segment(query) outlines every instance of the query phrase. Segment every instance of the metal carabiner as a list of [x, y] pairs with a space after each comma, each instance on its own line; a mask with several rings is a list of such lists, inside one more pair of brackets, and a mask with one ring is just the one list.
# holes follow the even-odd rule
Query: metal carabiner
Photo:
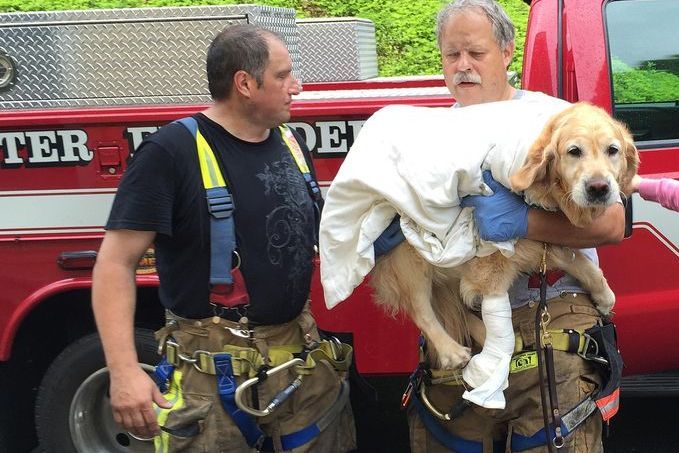
[[420, 387], [420, 394], [422, 402], [427, 409], [437, 418], [443, 421], [450, 421], [451, 419], [450, 415], [442, 412], [437, 409], [429, 400], [426, 394], [426, 387], [423, 381]]
[[[582, 352], [578, 352], [579, 356], [586, 360], [595, 362], [607, 366], [609, 365], [609, 362], [603, 357], [599, 355], [599, 346], [597, 341], [590, 335], [586, 333], [583, 333], [585, 340], [585, 344]], [[591, 345], [593, 350], [591, 353], [588, 353]]]
[[437, 418], [443, 421], [450, 421], [455, 419], [462, 415], [465, 410], [473, 404], [467, 400], [462, 399], [452, 407], [448, 413], [444, 413], [438, 410], [429, 400], [426, 394], [424, 381], [421, 383], [420, 390], [420, 394], [422, 402], [427, 409]]
[[200, 372], [204, 372], [204, 371], [201, 367], [201, 363], [200, 356], [203, 355], [211, 356], [212, 355], [209, 351], [203, 350], [196, 350], [192, 353], [191, 357], [191, 361], [188, 363], [191, 363], [196, 370]]
[[552, 445], [557, 449], [561, 449], [564, 445], [565, 444], [564, 437], [560, 435], [556, 436], [552, 439]]
[[[253, 416], [262, 417], [271, 413], [276, 409], [296, 391], [301, 385], [303, 376], [299, 376], [286, 387], [277, 393], [263, 410], [258, 410], [248, 406], [244, 403], [243, 399], [244, 391], [261, 381], [259, 377], [252, 378], [245, 381], [236, 388], [235, 395], [235, 403], [241, 410]], [[301, 358], [294, 358], [293, 359], [266, 371], [266, 375], [270, 376], [277, 373], [297, 365], [301, 365], [305, 363]]]
[[328, 341], [333, 355], [333, 360], [340, 361], [344, 359], [344, 354], [343, 345], [341, 341], [335, 336], [331, 336]]

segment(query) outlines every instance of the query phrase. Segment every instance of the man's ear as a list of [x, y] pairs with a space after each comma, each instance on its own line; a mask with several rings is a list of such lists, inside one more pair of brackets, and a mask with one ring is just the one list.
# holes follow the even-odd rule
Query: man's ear
[[513, 191], [520, 192], [525, 190], [532, 185], [546, 180], [548, 170], [550, 165], [556, 159], [556, 148], [558, 139], [554, 125], [554, 121], [550, 121], [545, 127], [538, 138], [533, 144], [528, 152], [523, 166], [510, 177], [510, 184]]
[[512, 60], [514, 54], [515, 48], [515, 44], [512, 40], [512, 42], [508, 43], [504, 49], [502, 51], [504, 67], [508, 68]]
[[252, 90], [254, 87], [255, 80], [251, 76], [249, 73], [243, 70], [239, 70], [234, 73], [233, 80], [233, 90], [238, 93], [243, 97], [250, 98], [252, 94]]

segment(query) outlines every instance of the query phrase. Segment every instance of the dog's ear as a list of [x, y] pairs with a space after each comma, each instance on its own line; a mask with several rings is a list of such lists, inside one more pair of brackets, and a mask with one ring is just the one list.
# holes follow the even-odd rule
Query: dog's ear
[[558, 140], [556, 122], [553, 118], [543, 129], [539, 137], [532, 145], [528, 152], [523, 166], [510, 177], [510, 184], [513, 191], [520, 192], [525, 190], [532, 185], [546, 182], [549, 167], [556, 157], [556, 148]]
[[619, 185], [624, 194], [627, 196], [631, 195], [631, 183], [632, 179], [637, 173], [640, 161], [638, 151], [634, 143], [633, 137], [624, 123], [617, 121], [615, 121], [617, 127], [622, 138], [622, 164]]

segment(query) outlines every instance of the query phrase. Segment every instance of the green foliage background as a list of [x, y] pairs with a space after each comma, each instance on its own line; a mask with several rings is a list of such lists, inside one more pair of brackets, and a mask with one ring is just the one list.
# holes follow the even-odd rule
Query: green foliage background
[[[367, 18], [375, 23], [377, 40], [379, 71], [382, 76], [426, 74], [436, 74], [440, 72], [440, 61], [435, 36], [435, 21], [438, 10], [447, 2], [443, 0], [183, 0], [0, 0], [0, 12], [104, 8], [111, 8], [253, 3], [295, 8], [298, 17], [334, 17], [349, 16]], [[515, 23], [517, 29], [515, 57], [509, 69], [520, 73], [523, 56], [523, 46], [529, 7], [521, 0], [499, 0]]]
[[[379, 71], [381, 76], [436, 74], [441, 72], [439, 52], [436, 46], [435, 25], [437, 11], [449, 0], [0, 0], [0, 12], [78, 9], [173, 6], [254, 3], [294, 8], [299, 17], [336, 17], [349, 16], [367, 18], [375, 23], [376, 30]], [[657, 69], [653, 61], [637, 68], [631, 67], [613, 57], [613, 80], [615, 103], [628, 103], [679, 100], [679, 75], [671, 71]], [[522, 0], [498, 0], [505, 8], [516, 26], [516, 51], [509, 69], [520, 74], [529, 8]]]
[[612, 65], [614, 99], [616, 104], [673, 101], [679, 100], [679, 75], [671, 72], [656, 69], [656, 65], [651, 62], [647, 62], [640, 68], [631, 67], [613, 56]]

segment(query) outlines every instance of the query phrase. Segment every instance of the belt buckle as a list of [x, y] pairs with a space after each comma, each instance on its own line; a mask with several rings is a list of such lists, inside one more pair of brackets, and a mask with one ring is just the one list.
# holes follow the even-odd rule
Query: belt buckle
[[[597, 356], [599, 351], [598, 342], [590, 335], [583, 331], [583, 335], [585, 339], [585, 343], [582, 352], [579, 351], [578, 353], [583, 359], [587, 360], [591, 360], [592, 356]], [[589, 354], [590, 347], [594, 348], [593, 354]]]
[[209, 351], [203, 350], [198, 349], [193, 352], [188, 362], [192, 364], [195, 369], [200, 372], [205, 373], [202, 367], [201, 360], [201, 356], [205, 355], [209, 357], [213, 355]]

